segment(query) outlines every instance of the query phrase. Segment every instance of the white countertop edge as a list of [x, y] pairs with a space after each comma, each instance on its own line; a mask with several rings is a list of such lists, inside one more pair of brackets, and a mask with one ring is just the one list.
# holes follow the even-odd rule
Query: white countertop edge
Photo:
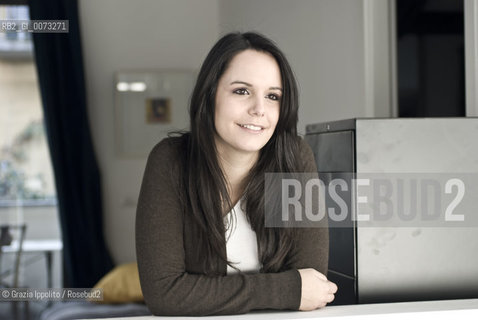
[[235, 320], [242, 319], [253, 320], [292, 319], [353, 320], [376, 320], [380, 319], [393, 320], [403, 319], [408, 320], [416, 319], [425, 320], [473, 319], [474, 320], [478, 319], [478, 299], [467, 299], [463, 300], [443, 300], [411, 302], [385, 303], [338, 306], [329, 306], [325, 308], [309, 312], [291, 311], [274, 311], [268, 310], [260, 311], [256, 311], [246, 314], [222, 316], [190, 317], [169, 317], [161, 316], [159, 317], [151, 316], [111, 318], [117, 320], [152, 320], [168, 318], [175, 319], [203, 320], [210, 319], [222, 319]]

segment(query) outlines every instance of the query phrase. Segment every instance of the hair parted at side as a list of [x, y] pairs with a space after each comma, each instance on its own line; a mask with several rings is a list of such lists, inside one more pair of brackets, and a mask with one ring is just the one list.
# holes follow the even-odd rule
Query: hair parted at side
[[188, 152], [182, 163], [181, 181], [183, 193], [181, 196], [184, 212], [192, 215], [195, 222], [198, 240], [198, 255], [204, 263], [204, 268], [208, 274], [217, 274], [217, 265], [212, 257], [214, 256], [227, 263], [224, 220], [223, 215], [224, 204], [232, 208], [224, 175], [218, 162], [214, 136], [216, 132], [214, 121], [216, 91], [220, 79], [228, 67], [231, 60], [240, 52], [249, 49], [271, 54], [279, 66], [283, 91], [281, 100], [279, 118], [273, 135], [266, 145], [261, 149], [258, 161], [248, 175], [244, 197], [245, 203], [245, 212], [257, 236], [259, 259], [263, 266], [263, 272], [276, 272], [287, 268], [282, 264], [291, 245], [292, 230], [285, 228], [264, 228], [264, 173], [269, 172], [296, 172], [302, 169], [299, 157], [299, 139], [297, 135], [298, 107], [298, 91], [295, 78], [287, 59], [273, 41], [258, 33], [252, 32], [242, 33], [236, 32], [225, 35], [214, 45], [203, 62], [191, 97], [190, 108], [190, 132], [184, 134], [183, 138]]

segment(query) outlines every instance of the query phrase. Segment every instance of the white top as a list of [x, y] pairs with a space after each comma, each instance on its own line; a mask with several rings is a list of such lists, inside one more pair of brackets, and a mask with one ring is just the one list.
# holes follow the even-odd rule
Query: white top
[[[257, 237], [241, 207], [242, 200], [239, 200], [233, 209], [224, 217], [224, 221], [226, 228], [226, 249], [228, 261], [232, 262], [234, 266], [243, 272], [259, 272], [261, 265], [258, 258]], [[227, 274], [233, 274], [238, 272], [227, 264]]]

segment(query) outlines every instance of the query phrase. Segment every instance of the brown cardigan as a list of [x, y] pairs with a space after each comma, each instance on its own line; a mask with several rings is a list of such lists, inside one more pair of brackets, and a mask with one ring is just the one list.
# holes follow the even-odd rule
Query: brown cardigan
[[[136, 221], [136, 251], [142, 291], [147, 305], [154, 315], [193, 315], [191, 316], [244, 313], [256, 309], [287, 309], [298, 310], [301, 298], [301, 278], [297, 269], [312, 267], [326, 275], [328, 263], [328, 228], [301, 228], [295, 244], [286, 258], [286, 262], [292, 269], [278, 273], [234, 274], [226, 276], [227, 264], [219, 263], [221, 276], [205, 276], [198, 261], [194, 261], [195, 257], [196, 243], [190, 232], [191, 218], [182, 213], [179, 202], [178, 177], [179, 158], [183, 152], [179, 138], [167, 138], [158, 143], [150, 153], [146, 167], [138, 202]], [[307, 172], [317, 172], [311, 148], [301, 139], [301, 155]]]

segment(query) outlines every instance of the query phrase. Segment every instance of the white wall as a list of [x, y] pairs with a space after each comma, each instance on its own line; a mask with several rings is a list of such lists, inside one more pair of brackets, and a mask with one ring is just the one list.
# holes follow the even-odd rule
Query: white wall
[[465, 0], [464, 4], [465, 6], [464, 10], [465, 20], [465, 61], [466, 69], [465, 67], [466, 79], [466, 116], [471, 117], [478, 117], [478, 91], [477, 87], [478, 83], [478, 42], [477, 38], [478, 32], [478, 0]]
[[80, 0], [81, 25], [87, 86], [89, 114], [95, 146], [103, 178], [104, 218], [107, 242], [116, 263], [135, 259], [134, 242], [134, 220], [136, 203], [146, 159], [129, 160], [115, 156], [114, 143], [114, 99], [113, 76], [115, 71], [123, 69], [198, 68], [208, 51], [221, 34], [234, 30], [257, 30], [272, 38], [287, 55], [299, 81], [301, 97], [299, 132], [305, 133], [305, 124], [354, 117], [374, 116], [378, 109], [367, 104], [374, 99], [365, 83], [373, 83], [373, 79], [367, 79], [367, 75], [373, 74], [366, 63], [364, 3], [378, 0], [200, 0], [169, 0], [151, 1], [104, 0], [100, 1]]
[[114, 95], [113, 80], [115, 71], [126, 69], [190, 68], [197, 69], [218, 36], [218, 7], [217, 0], [159, 0], [138, 0], [134, 1], [124, 0], [80, 0], [79, 4], [89, 115], [96, 152], [102, 174], [102, 184], [104, 207], [104, 222], [107, 243], [115, 261], [118, 263], [135, 260], [134, 237], [134, 227], [136, 204], [146, 159], [126, 159], [116, 156], [114, 145]]

